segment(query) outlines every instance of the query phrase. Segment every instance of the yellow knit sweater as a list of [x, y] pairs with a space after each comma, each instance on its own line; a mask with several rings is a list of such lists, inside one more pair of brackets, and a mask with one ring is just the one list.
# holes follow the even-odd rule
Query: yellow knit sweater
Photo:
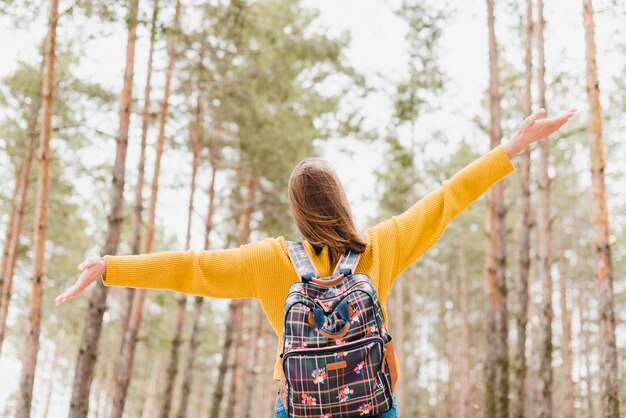
[[[289, 260], [284, 238], [280, 236], [251, 243], [232, 249], [220, 249], [197, 251], [167, 251], [138, 255], [105, 255], [106, 267], [103, 283], [108, 286], [122, 286], [140, 288], [168, 289], [184, 293], [219, 298], [257, 298], [279, 339], [273, 379], [279, 381], [281, 376], [281, 366], [278, 356], [281, 351], [283, 305], [289, 286], [299, 279]], [[368, 274], [377, 290], [386, 323], [389, 327], [386, 309], [386, 303], [396, 276], [414, 262], [438, 241], [448, 223], [498, 181], [516, 170], [503, 147], [499, 145], [469, 164], [449, 179], [442, 182], [442, 186], [428, 194], [404, 212], [367, 229], [369, 243], [361, 257], [355, 272]], [[309, 243], [304, 241], [321, 276], [331, 275], [334, 266], [330, 266], [327, 247], [317, 256]]]

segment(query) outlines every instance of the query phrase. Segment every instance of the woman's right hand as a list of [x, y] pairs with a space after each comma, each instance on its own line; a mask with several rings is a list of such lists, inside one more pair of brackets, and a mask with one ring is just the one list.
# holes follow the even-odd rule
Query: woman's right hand
[[577, 109], [572, 108], [558, 116], [550, 118], [544, 118], [545, 114], [545, 110], [543, 108], [529, 116], [523, 121], [517, 130], [513, 135], [511, 140], [502, 145], [509, 157], [512, 158], [524, 150], [528, 146], [537, 140], [545, 138], [559, 129], [577, 112]]
[[78, 296], [81, 292], [96, 280], [104, 275], [106, 271], [106, 262], [104, 257], [97, 256], [93, 256], [86, 259], [78, 265], [78, 270], [82, 272], [74, 285], [55, 298], [55, 302], [58, 306], [61, 303]]

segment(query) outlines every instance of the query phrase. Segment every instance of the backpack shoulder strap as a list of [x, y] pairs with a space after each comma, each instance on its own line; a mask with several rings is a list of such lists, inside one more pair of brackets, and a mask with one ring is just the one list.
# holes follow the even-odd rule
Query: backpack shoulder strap
[[302, 242], [286, 241], [287, 248], [289, 255], [289, 257], [300, 279], [307, 281], [314, 277], [319, 278], [319, 273], [312, 260], [306, 248]]
[[361, 254], [349, 251], [343, 255], [338, 262], [333, 273], [334, 274], [339, 274], [343, 273], [345, 277], [346, 276], [354, 273], [356, 267], [360, 259]]

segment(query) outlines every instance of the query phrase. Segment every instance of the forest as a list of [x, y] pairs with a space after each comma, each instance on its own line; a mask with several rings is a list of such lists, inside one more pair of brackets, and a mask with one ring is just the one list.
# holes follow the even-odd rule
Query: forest
[[257, 300], [212, 298], [163, 290], [105, 286], [99, 279], [76, 298], [56, 305], [55, 298], [73, 284], [81, 272], [76, 267], [90, 256], [233, 248], [269, 237], [300, 238], [287, 199], [288, 174], [301, 159], [318, 155], [330, 162], [343, 182], [359, 230], [403, 212], [489, 150], [507, 141], [523, 119], [542, 107], [551, 116], [576, 106], [578, 113], [562, 130], [526, 148], [513, 162], [516, 171], [499, 182], [450, 223], [439, 240], [397, 278], [388, 300], [388, 323], [402, 371], [395, 390], [400, 416], [420, 418], [626, 418], [626, 164], [626, 27], [626, 3], [619, 0], [187, 0], [0, 0], [0, 174], [3, 178], [0, 201], [0, 417], [203, 418], [274, 416], [277, 383], [272, 379], [278, 339]]

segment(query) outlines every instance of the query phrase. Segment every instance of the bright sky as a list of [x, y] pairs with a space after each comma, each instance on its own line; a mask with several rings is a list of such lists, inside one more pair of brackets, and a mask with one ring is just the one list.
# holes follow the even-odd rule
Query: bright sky
[[[441, 130], [452, 141], [466, 140], [475, 145], [478, 151], [487, 151], [488, 140], [471, 122], [476, 115], [486, 116], [481, 104], [488, 80], [485, 0], [450, 1], [454, 10], [445, 28], [441, 52], [441, 66], [448, 79], [447, 90], [441, 97], [441, 109], [420, 122], [419, 141], [428, 141], [430, 132]], [[305, 4], [317, 7], [321, 12], [320, 25], [328, 28], [331, 34], [349, 31], [353, 40], [347, 54], [350, 63], [365, 75], [374, 86], [385, 87], [384, 79], [400, 80], [406, 67], [405, 39], [406, 27], [393, 13], [387, 1], [379, 0], [306, 0]], [[581, 117], [586, 117], [584, 91], [584, 41], [582, 28], [581, 1], [563, 0], [547, 0], [545, 12], [547, 22], [546, 47], [548, 78], [552, 76], [555, 65], [580, 77], [581, 87], [562, 101], [581, 109]], [[363, 228], [376, 212], [375, 184], [372, 172], [380, 162], [380, 144], [364, 145], [353, 140], [335, 140], [323, 150], [323, 155], [333, 163], [345, 185], [359, 226]], [[166, 151], [162, 179], [164, 186], [160, 188], [158, 217], [169, 233], [179, 237], [179, 249], [183, 248], [187, 220], [177, 214], [186, 213], [188, 193], [186, 183], [190, 173], [189, 155], [179, 151]], [[84, 54], [78, 73], [86, 79], [100, 82], [117, 92], [121, 88], [126, 36], [123, 25], [116, 25], [102, 39], [86, 40]], [[37, 62], [36, 44], [45, 34], [45, 23], [14, 30], [4, 17], [0, 17], [0, 78], [11, 72], [19, 60]], [[602, 11], [598, 18], [603, 20], [597, 31], [601, 86], [610, 85], [610, 79], [623, 69], [623, 54], [613, 47], [615, 39], [625, 41], [624, 31], [602, 1], [596, 1], [596, 8]], [[519, 66], [523, 58], [519, 36], [515, 28], [518, 22], [510, 6], [503, 4], [497, 8], [497, 31], [504, 56]], [[369, 95], [362, 104], [368, 126], [383, 128], [388, 122], [390, 113], [389, 102], [383, 93]], [[147, 49], [146, 30], [141, 28], [137, 45], [135, 95], [143, 95]], [[84, 152], [83, 156], [97, 163], [105, 161], [114, 162], [114, 140]], [[3, 357], [0, 367], [4, 372], [0, 378], [0, 387], [15, 387], [16, 379], [3, 380], [18, 373], [19, 365]], [[127, 171], [133, 179], [138, 152], [138, 135], [132, 134], [129, 147]], [[93, 124], [113, 134], [117, 126], [116, 114], [94, 116]], [[58, 39], [62, 42], [70, 36], [81, 36], [71, 29], [61, 26]], [[445, 158], [447, 150], [442, 146], [434, 146], [432, 158]], [[192, 248], [201, 249], [202, 236], [200, 231], [194, 237]], [[157, 61], [158, 71], [164, 67], [162, 50]], [[206, 208], [204, 196], [198, 196], [198, 207]], [[200, 225], [204, 211], [200, 209], [194, 224]], [[339, 141], [350, 151], [346, 154], [339, 151]], [[10, 392], [3, 390], [0, 396], [1, 405]], [[86, 182], [81, 191], [87, 196], [91, 190]], [[162, 75], [156, 74], [154, 82], [162, 84]], [[200, 180], [201, 188], [206, 189], [207, 178]], [[136, 133], [138, 117], [131, 120]], [[349, 164], [344, 164], [347, 155], [353, 157]], [[607, 97], [603, 95], [604, 106], [608, 106]], [[61, 0], [61, 8], [67, 7], [65, 0]], [[133, 195], [127, 186], [128, 199]], [[95, 242], [94, 251], [101, 243]], [[148, 3], [142, 0], [142, 8]]]

